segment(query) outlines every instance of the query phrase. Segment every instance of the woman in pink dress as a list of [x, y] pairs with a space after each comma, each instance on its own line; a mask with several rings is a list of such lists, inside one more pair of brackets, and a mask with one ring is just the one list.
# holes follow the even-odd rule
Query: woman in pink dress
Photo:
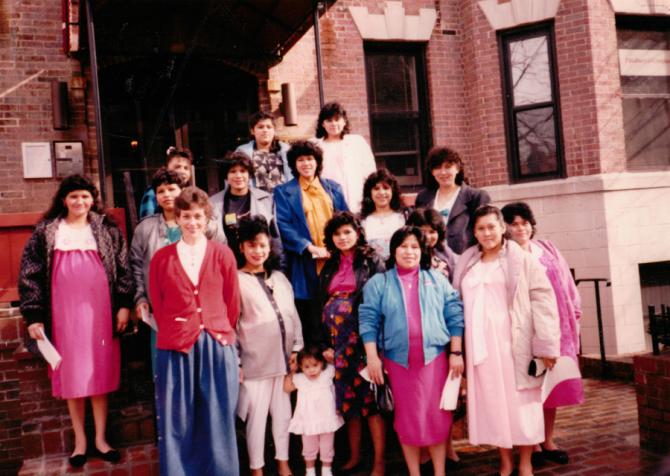
[[[442, 273], [431, 268], [430, 259], [421, 230], [417, 227], [402, 227], [393, 234], [390, 244], [390, 257], [387, 263], [388, 272], [376, 274], [365, 283], [363, 303], [359, 306], [359, 332], [365, 348], [370, 378], [377, 384], [384, 383], [384, 373], [387, 371], [395, 403], [394, 428], [398, 435], [410, 476], [420, 476], [420, 449], [429, 448], [435, 476], [444, 476], [447, 444], [452, 424], [451, 412], [440, 409], [441, 393], [450, 368], [456, 377], [463, 371], [461, 340], [463, 332], [463, 308], [459, 297]], [[383, 352], [383, 371], [380, 356]]]
[[83, 466], [87, 458], [87, 442], [84, 427], [86, 398], [90, 397], [95, 425], [94, 450], [89, 452], [107, 461], [118, 462], [120, 454], [108, 444], [106, 438], [107, 394], [118, 389], [120, 378], [120, 347], [115, 334], [124, 331], [127, 325], [134, 292], [134, 286], [128, 263], [127, 247], [121, 231], [112, 221], [103, 214], [97, 203], [98, 191], [90, 179], [73, 174], [62, 181], [51, 206], [27, 243], [22, 257], [19, 287], [22, 313], [31, 339], [40, 340], [48, 336], [62, 357], [61, 365], [51, 373], [53, 397], [66, 399], [75, 437], [75, 447], [68, 461], [75, 467]]
[[[539, 259], [545, 270], [556, 296], [560, 320], [561, 340], [561, 356], [569, 356], [576, 361], [579, 351], [579, 322], [581, 315], [581, 304], [580, 297], [569, 267], [565, 259], [550, 241], [533, 239], [536, 231], [536, 221], [529, 205], [523, 202], [509, 203], [501, 209], [511, 237], [523, 249]], [[533, 456], [535, 462], [540, 465], [545, 459], [561, 464], [566, 464], [570, 461], [567, 452], [558, 448], [553, 439], [553, 433], [557, 407], [576, 405], [584, 402], [583, 386], [581, 379], [569, 379], [556, 386], [544, 403], [545, 441], [535, 449]]]
[[542, 377], [529, 376], [529, 365], [534, 358], [541, 359], [547, 368], [552, 369], [560, 350], [560, 335], [555, 296], [543, 268], [538, 261], [512, 241], [504, 240], [505, 224], [500, 210], [489, 204], [476, 209], [473, 217], [474, 235], [478, 244], [466, 250], [461, 256], [454, 272], [454, 286], [462, 293], [465, 311], [465, 330], [468, 424], [470, 443], [498, 446], [500, 454], [500, 475], [509, 476], [514, 470], [512, 448], [517, 445], [520, 453], [519, 476], [532, 476], [531, 457], [533, 446], [544, 441], [544, 428], [541, 395]]

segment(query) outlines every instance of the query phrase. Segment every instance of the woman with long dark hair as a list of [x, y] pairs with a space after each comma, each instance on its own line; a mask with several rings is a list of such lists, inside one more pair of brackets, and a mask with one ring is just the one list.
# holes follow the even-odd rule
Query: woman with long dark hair
[[359, 373], [365, 366], [363, 345], [359, 335], [358, 308], [362, 300], [362, 290], [366, 282], [375, 274], [384, 270], [383, 263], [373, 250], [367, 246], [363, 229], [359, 221], [349, 212], [339, 212], [327, 224], [325, 230], [325, 244], [331, 254], [321, 273], [319, 283], [319, 297], [327, 349], [325, 353], [329, 362], [333, 363], [336, 371], [334, 380], [338, 413], [343, 417], [347, 426], [349, 445], [349, 460], [339, 469], [354, 473], [359, 467], [361, 456], [360, 452], [362, 429], [362, 419], [367, 419], [375, 453], [372, 475], [379, 476], [384, 475], [384, 423], [368, 384]]
[[[50, 372], [53, 397], [66, 399], [75, 437], [74, 448], [68, 461], [74, 467], [80, 467], [87, 461], [87, 452], [111, 462], [118, 462], [120, 455], [118, 451], [111, 448], [106, 439], [107, 395], [118, 388], [120, 380], [120, 346], [116, 334], [124, 331], [127, 325], [134, 295], [134, 285], [128, 262], [127, 246], [121, 231], [112, 220], [106, 217], [98, 202], [98, 190], [91, 180], [79, 175], [72, 175], [62, 181], [50, 207], [36, 227], [24, 250], [19, 281], [21, 311], [31, 338], [37, 340], [49, 336], [62, 358], [61, 366]], [[95, 426], [94, 452], [88, 449], [85, 428], [85, 402], [88, 397], [91, 401]]]

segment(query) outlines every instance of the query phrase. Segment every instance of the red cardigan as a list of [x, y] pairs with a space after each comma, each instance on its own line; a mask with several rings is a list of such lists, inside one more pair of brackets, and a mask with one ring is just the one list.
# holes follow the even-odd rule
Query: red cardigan
[[165, 247], [156, 252], [150, 263], [149, 279], [150, 297], [153, 310], [159, 329], [157, 335], [157, 349], [172, 350], [188, 353], [197, 340], [202, 330], [207, 330], [221, 345], [234, 345], [236, 337], [235, 329], [240, 309], [240, 301], [236, 262], [233, 253], [227, 246], [217, 242], [208, 241], [205, 255], [200, 272], [198, 287], [192, 284], [180, 262], [177, 251], [176, 243]]

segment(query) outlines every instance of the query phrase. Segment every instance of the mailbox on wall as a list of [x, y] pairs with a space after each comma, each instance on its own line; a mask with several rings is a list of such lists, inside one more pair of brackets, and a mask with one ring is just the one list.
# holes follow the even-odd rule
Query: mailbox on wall
[[56, 173], [56, 178], [63, 178], [73, 174], [83, 174], [84, 172], [83, 142], [79, 141], [71, 142], [54, 141], [54, 153]]

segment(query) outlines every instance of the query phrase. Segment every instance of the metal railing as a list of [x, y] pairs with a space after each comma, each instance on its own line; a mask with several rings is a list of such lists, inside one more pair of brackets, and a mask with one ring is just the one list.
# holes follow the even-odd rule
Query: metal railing
[[670, 307], [663, 305], [660, 306], [660, 314], [656, 314], [656, 307], [652, 305], [648, 306], [649, 318], [649, 332], [651, 336], [652, 346], [652, 351], [654, 355], [660, 355], [660, 345], [666, 347], [670, 347]]
[[594, 285], [596, 309], [597, 323], [599, 335], [600, 361], [601, 361], [601, 372], [602, 378], [606, 376], [608, 372], [607, 362], [606, 358], [604, 336], [602, 316], [602, 312], [600, 292], [600, 283], [605, 282], [607, 287], [611, 286], [611, 282], [605, 278], [591, 278], [587, 279], [576, 279], [574, 284], [578, 285], [583, 282], [592, 282]]

